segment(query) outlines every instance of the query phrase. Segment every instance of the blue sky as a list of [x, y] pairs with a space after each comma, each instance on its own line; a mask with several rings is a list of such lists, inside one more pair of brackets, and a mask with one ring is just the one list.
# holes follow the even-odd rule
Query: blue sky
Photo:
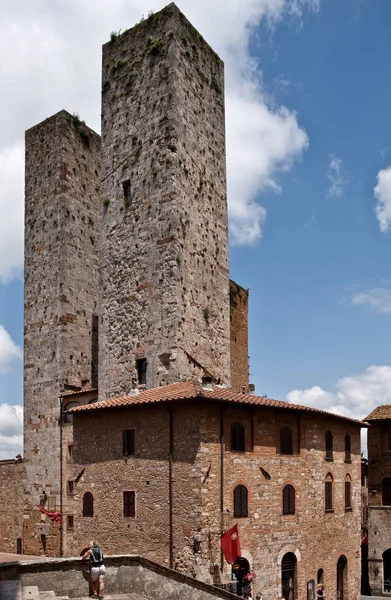
[[[391, 2], [387, 0], [208, 0], [181, 0], [178, 5], [226, 62], [226, 83], [228, 184], [231, 232], [231, 277], [250, 290], [250, 335], [251, 381], [256, 384], [256, 392], [361, 418], [380, 403], [391, 403], [390, 329], [391, 317], [390, 231], [391, 219]], [[61, 0], [54, 8], [43, 0], [33, 0], [21, 12], [18, 2], [6, 0], [0, 9], [0, 57], [2, 61], [2, 82], [0, 142], [0, 399], [0, 459], [15, 455], [21, 448], [21, 409], [22, 398], [23, 292], [22, 281], [23, 131], [62, 108], [77, 113], [99, 132], [100, 96], [100, 48], [112, 31], [130, 27], [151, 9], [157, 11], [165, 4], [159, 0], [87, 1]]]

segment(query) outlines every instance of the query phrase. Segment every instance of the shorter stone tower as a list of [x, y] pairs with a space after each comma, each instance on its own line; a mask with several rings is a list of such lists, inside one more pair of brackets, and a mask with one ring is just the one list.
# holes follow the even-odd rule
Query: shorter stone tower
[[137, 384], [151, 388], [193, 377], [230, 384], [230, 325], [225, 147], [224, 88], [223, 63], [173, 3], [120, 36], [115, 36], [103, 47], [102, 134], [102, 206], [100, 318], [99, 399], [129, 393]]
[[60, 394], [67, 390], [77, 390], [91, 385], [96, 378], [97, 348], [92, 335], [92, 326], [97, 308], [98, 288], [98, 222], [100, 166], [100, 137], [76, 117], [62, 111], [26, 132], [25, 232], [24, 345], [24, 447], [26, 518], [24, 522], [24, 551], [34, 553], [51, 550], [41, 546], [41, 536], [36, 530], [35, 521], [39, 520], [38, 504], [52, 511], [60, 509]]

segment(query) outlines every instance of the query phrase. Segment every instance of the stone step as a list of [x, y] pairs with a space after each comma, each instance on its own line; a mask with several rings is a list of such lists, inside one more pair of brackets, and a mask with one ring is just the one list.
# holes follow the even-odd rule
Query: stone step
[[52, 600], [56, 599], [56, 595], [54, 591], [41, 591], [40, 589], [39, 594], [39, 600]]
[[39, 600], [39, 594], [38, 587], [36, 586], [23, 586], [22, 591], [22, 599], [25, 600]]

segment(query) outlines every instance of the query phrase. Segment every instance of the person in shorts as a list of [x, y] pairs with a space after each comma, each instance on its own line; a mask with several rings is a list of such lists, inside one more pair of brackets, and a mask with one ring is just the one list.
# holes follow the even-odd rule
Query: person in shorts
[[104, 587], [106, 568], [105, 569], [103, 554], [96, 541], [90, 541], [90, 547], [82, 557], [83, 560], [90, 559], [91, 571], [91, 585], [94, 598], [98, 598], [102, 600], [104, 596]]

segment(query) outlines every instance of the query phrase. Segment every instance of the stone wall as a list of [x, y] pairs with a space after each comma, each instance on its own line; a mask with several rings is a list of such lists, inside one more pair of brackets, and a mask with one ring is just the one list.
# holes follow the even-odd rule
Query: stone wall
[[100, 355], [99, 378], [99, 399], [126, 393], [137, 384], [136, 360], [147, 359], [146, 387], [150, 388], [192, 377], [208, 376], [229, 384], [230, 372], [228, 244], [225, 154], [223, 63], [175, 6], [171, 5], [105, 44], [103, 48], [102, 143], [104, 148], [102, 181], [101, 302], [100, 344], [106, 351]]
[[383, 595], [384, 589], [384, 580], [383, 557], [384, 552], [391, 549], [391, 506], [368, 506], [368, 560], [369, 582], [371, 590], [373, 595]]
[[[181, 600], [185, 598], [191, 600], [212, 600], [216, 598], [221, 598], [227, 600], [236, 600], [237, 596], [155, 563], [139, 556], [105, 556], [105, 562], [107, 573], [105, 587], [106, 594], [119, 594], [131, 592], [139, 596], [156, 600]], [[79, 559], [63, 559], [55, 560], [51, 559], [46, 561], [0, 564], [0, 582], [11, 581], [18, 581], [21, 586], [37, 586], [40, 591], [53, 591], [58, 595], [66, 595], [70, 597], [88, 596], [89, 587], [89, 567]]]
[[16, 553], [18, 549], [18, 538], [22, 539], [23, 496], [23, 464], [21, 459], [0, 460], [0, 552], [12, 552]]
[[230, 346], [231, 368], [231, 387], [236, 391], [241, 391], [248, 392], [249, 382], [248, 332], [248, 304], [249, 292], [234, 282], [230, 280]]
[[60, 509], [60, 407], [59, 396], [65, 389], [77, 389], [91, 381], [93, 357], [92, 344], [92, 318], [97, 309], [98, 287], [98, 220], [100, 164], [100, 138], [82, 122], [64, 110], [26, 132], [25, 268], [24, 401], [24, 448], [26, 519], [31, 518], [31, 523], [23, 522], [28, 536], [24, 541], [25, 551], [35, 554], [42, 552], [41, 534], [33, 529], [40, 518], [35, 505], [40, 504], [52, 511]]
[[[342, 556], [346, 556], [349, 599], [357, 600], [360, 587], [360, 570], [361, 464], [359, 427], [351, 422], [315, 413], [283, 411], [265, 407], [235, 407], [197, 400], [163, 406], [138, 406], [105, 411], [104, 428], [100, 411], [75, 414], [74, 429], [74, 473], [82, 473], [76, 488], [74, 510], [75, 530], [67, 540], [67, 548], [77, 555], [91, 536], [96, 535], [107, 552], [138, 552], [151, 559], [178, 569], [208, 582], [228, 582], [231, 576], [229, 567], [220, 561], [220, 532], [238, 522], [243, 555], [257, 574], [256, 588], [264, 590], [266, 597], [279, 597], [281, 593], [281, 563], [285, 553], [292, 552], [297, 560], [296, 594], [299, 599], [305, 597], [307, 581], [317, 578], [318, 570], [323, 569], [324, 584], [330, 598], [336, 588], [337, 561]], [[248, 517], [234, 519], [233, 490], [239, 483], [248, 489]], [[245, 452], [230, 452], [230, 428], [235, 421], [245, 426]], [[282, 492], [287, 483], [295, 488], [296, 510], [294, 515], [282, 515]], [[279, 444], [280, 429], [288, 425], [293, 431], [293, 456], [281, 455]], [[126, 458], [122, 453], [122, 429], [135, 428], [135, 456]], [[125, 489], [136, 492], [136, 517], [123, 517], [122, 493]], [[94, 494], [94, 517], [82, 517], [82, 497], [87, 490]], [[333, 479], [333, 511], [325, 512], [325, 480], [329, 473]], [[331, 429], [334, 440], [333, 460], [325, 459], [325, 432]], [[352, 507], [345, 509], [345, 481], [351, 477]], [[352, 461], [346, 461], [344, 441], [347, 434], [352, 438]]]

